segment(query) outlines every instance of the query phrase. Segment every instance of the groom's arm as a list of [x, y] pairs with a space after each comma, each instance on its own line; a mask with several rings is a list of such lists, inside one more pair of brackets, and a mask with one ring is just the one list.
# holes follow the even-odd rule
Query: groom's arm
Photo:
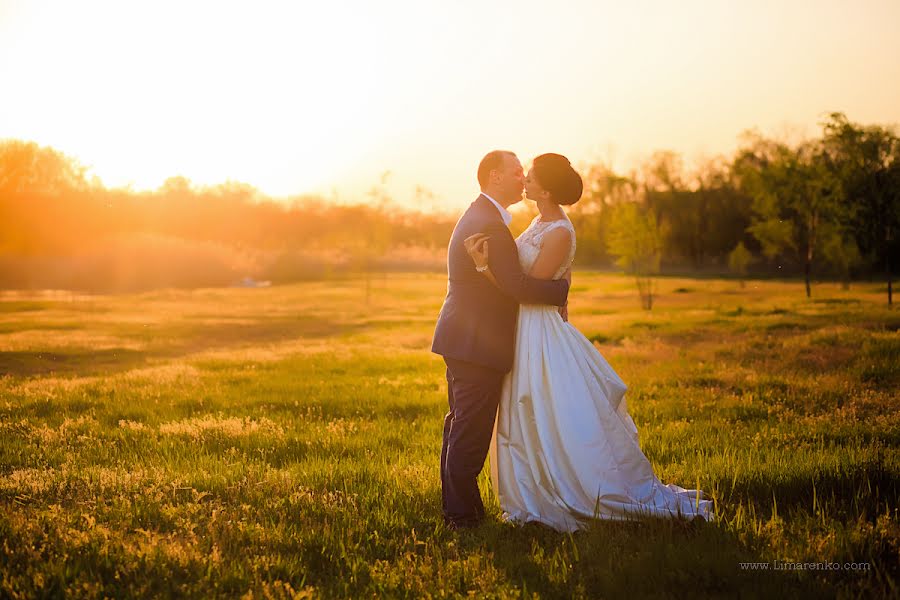
[[490, 237], [488, 264], [501, 291], [523, 304], [538, 304], [562, 306], [566, 303], [570, 283], [565, 280], [541, 280], [528, 277], [521, 269], [516, 245], [508, 229], [501, 223], [490, 223], [483, 232]]

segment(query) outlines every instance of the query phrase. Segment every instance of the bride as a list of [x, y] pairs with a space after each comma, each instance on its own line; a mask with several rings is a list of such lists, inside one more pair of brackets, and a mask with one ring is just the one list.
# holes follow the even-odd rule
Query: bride
[[[660, 483], [640, 448], [636, 426], [626, 409], [625, 384], [587, 338], [565, 320], [556, 306], [521, 305], [518, 315], [515, 352], [511, 371], [506, 375], [490, 451], [491, 477], [505, 519], [517, 522], [537, 521], [562, 531], [575, 531], [593, 519], [625, 519], [646, 515], [714, 518], [711, 500], [702, 499], [702, 492]], [[558, 279], [570, 268], [575, 252], [575, 231], [561, 206], [575, 204], [582, 194], [582, 180], [564, 156], [546, 153], [535, 159], [525, 181], [525, 197], [536, 202], [540, 213], [516, 240], [523, 271], [536, 279]], [[488, 264], [489, 237], [477, 233], [465, 244], [480, 271], [493, 280]]]

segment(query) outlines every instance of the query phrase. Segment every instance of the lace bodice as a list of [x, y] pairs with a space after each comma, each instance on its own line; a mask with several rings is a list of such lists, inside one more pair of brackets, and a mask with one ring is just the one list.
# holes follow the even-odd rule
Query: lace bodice
[[558, 280], [572, 264], [574, 258], [576, 246], [574, 227], [568, 218], [547, 222], [541, 221], [539, 214], [516, 240], [521, 268], [526, 273], [530, 272], [531, 268], [537, 259], [543, 244], [543, 239], [547, 232], [560, 227], [567, 228], [571, 233], [571, 246], [569, 254], [552, 278]]

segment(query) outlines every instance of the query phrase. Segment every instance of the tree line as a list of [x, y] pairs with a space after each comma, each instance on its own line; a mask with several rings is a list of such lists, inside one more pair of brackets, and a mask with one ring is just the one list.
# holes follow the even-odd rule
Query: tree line
[[587, 263], [607, 265], [613, 262], [635, 275], [647, 308], [653, 303], [648, 280], [655, 273], [689, 269], [695, 272], [730, 270], [738, 276], [802, 276], [809, 297], [813, 276], [839, 278], [847, 285], [853, 277], [885, 277], [889, 305], [892, 301], [892, 281], [898, 263], [900, 218], [900, 141], [893, 127], [852, 123], [843, 113], [831, 113], [822, 125], [821, 136], [793, 144], [751, 132], [745, 133], [738, 150], [730, 160], [716, 158], [686, 174], [680, 156], [670, 152], [656, 152], [636, 171], [624, 176], [601, 164], [588, 170], [586, 197], [569, 213], [579, 234], [579, 256]]
[[[159, 189], [146, 192], [105, 188], [74, 160], [54, 149], [19, 140], [0, 141], [0, 287], [58, 287], [101, 290], [226, 284], [247, 276], [281, 282], [355, 272], [443, 268], [443, 256], [456, 216], [399, 209], [378, 184], [354, 204], [334, 204], [313, 196], [274, 201], [247, 184], [229, 182], [215, 186], [197, 186], [181, 176], [168, 179]], [[897, 231], [900, 226], [900, 140], [892, 126], [854, 124], [841, 112], [828, 115], [817, 138], [792, 143], [751, 132], [744, 135], [734, 156], [711, 159], [688, 172], [679, 154], [658, 151], [629, 173], [619, 173], [603, 162], [584, 167], [585, 195], [568, 213], [578, 232], [577, 264], [582, 267], [624, 268], [650, 291], [652, 274], [684, 272], [765, 276], [803, 276], [808, 294], [814, 278], [886, 277], [890, 300], [898, 255]], [[519, 210], [514, 228], [522, 229], [534, 211], [531, 205]]]

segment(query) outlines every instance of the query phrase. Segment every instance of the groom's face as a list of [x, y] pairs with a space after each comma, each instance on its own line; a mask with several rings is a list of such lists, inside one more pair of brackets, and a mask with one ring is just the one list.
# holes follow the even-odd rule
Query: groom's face
[[518, 158], [514, 155], [509, 154], [504, 156], [504, 164], [498, 184], [506, 202], [513, 204], [521, 200], [524, 183], [524, 174], [522, 166]]

